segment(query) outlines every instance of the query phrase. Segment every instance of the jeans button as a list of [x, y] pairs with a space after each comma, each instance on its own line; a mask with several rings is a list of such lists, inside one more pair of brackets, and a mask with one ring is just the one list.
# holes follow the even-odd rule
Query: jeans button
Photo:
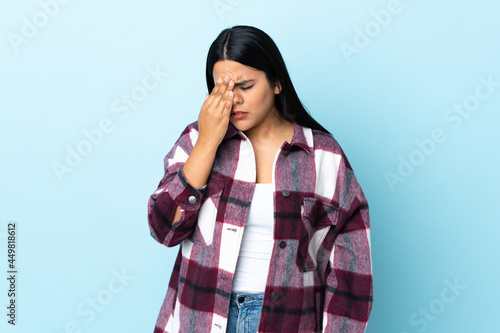
[[243, 303], [245, 299], [243, 296], [239, 296], [241, 297], [238, 297], [238, 301], [239, 303]]

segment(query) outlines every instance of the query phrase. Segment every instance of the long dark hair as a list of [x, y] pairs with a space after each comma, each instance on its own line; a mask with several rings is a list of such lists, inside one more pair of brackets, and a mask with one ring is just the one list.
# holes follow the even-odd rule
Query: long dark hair
[[279, 113], [283, 118], [303, 126], [329, 133], [326, 129], [315, 120], [311, 116], [300, 101], [292, 83], [284, 61], [281, 54], [273, 40], [266, 33], [259, 29], [251, 26], [238, 25], [224, 30], [217, 37], [210, 47], [207, 58], [206, 69], [206, 76], [208, 91], [210, 94], [214, 87], [213, 68], [215, 63], [222, 60], [232, 60], [258, 70], [264, 71], [268, 82], [273, 86], [277, 80], [281, 86], [281, 92], [275, 96], [275, 104]]

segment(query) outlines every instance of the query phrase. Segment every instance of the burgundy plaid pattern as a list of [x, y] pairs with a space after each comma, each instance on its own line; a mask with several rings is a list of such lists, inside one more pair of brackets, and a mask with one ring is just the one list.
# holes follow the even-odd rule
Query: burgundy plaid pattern
[[[273, 172], [274, 194], [274, 247], [268, 272], [268, 276], [258, 332], [316, 332], [357, 333], [365, 331], [372, 305], [373, 289], [368, 204], [349, 163], [335, 139], [330, 135], [295, 124], [293, 141], [283, 143], [276, 156]], [[197, 122], [186, 127], [175, 145], [165, 158], [165, 173], [157, 189], [151, 196], [148, 203], [148, 216], [151, 235], [160, 243], [170, 247], [181, 245], [154, 332], [225, 332], [233, 279], [244, 229], [255, 186], [256, 170], [253, 149], [248, 138], [231, 124], [219, 148], [208, 183], [202, 188], [194, 188], [185, 179], [182, 168], [198, 137]], [[172, 223], [176, 206], [180, 206], [182, 214], [179, 221]]]

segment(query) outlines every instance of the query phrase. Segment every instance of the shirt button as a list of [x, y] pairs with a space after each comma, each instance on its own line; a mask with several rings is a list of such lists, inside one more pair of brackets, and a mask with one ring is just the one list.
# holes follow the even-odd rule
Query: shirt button
[[278, 300], [280, 298], [280, 294], [276, 292], [272, 294], [272, 299], [274, 300]]
[[281, 241], [279, 244], [279, 247], [283, 249], [286, 248], [286, 244], [287, 245], [285, 241]]
[[194, 196], [190, 196], [188, 199], [189, 203], [194, 204], [196, 201], [196, 197]]
[[283, 190], [282, 193], [283, 197], [289, 197], [290, 195], [290, 191], [286, 190]]

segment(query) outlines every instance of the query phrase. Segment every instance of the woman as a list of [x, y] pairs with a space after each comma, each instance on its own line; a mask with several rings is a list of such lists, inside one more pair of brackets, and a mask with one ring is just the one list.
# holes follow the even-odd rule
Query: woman
[[148, 203], [148, 215], [151, 234], [159, 242], [167, 246], [181, 245], [154, 332], [364, 332], [372, 306], [372, 280], [368, 205], [362, 191], [342, 150], [332, 136], [307, 113], [296, 94], [280, 52], [270, 37], [259, 29], [248, 26], [236, 26], [221, 32], [209, 49], [206, 68], [208, 92], [196, 123], [189, 124], [165, 159], [165, 174]]

